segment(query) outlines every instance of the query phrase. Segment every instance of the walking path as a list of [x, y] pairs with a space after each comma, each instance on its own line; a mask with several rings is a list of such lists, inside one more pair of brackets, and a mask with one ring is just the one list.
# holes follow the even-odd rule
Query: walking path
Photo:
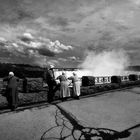
[[[101, 128], [105, 128], [105, 130], [110, 129], [110, 132], [114, 132], [113, 130], [117, 131], [121, 131], [135, 125], [140, 124], [140, 87], [135, 87], [137, 88], [127, 89], [122, 91], [118, 91], [98, 96], [88, 98], [84, 98], [79, 100], [73, 100], [51, 105], [47, 107], [44, 106], [30, 109], [27, 109], [23, 111], [17, 112], [11, 112], [3, 114], [0, 114], [0, 140], [55, 140], [59, 138], [59, 140], [63, 139], [64, 140], [72, 140], [77, 139], [81, 140], [85, 137], [91, 137], [92, 134], [92, 140], [99, 140], [99, 133], [101, 132]], [[132, 134], [127, 138], [121, 140], [140, 140], [140, 127], [132, 130]]]

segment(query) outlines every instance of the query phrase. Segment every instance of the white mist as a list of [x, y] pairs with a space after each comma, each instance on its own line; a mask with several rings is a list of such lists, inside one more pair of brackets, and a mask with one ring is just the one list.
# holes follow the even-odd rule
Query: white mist
[[84, 75], [95, 76], [105, 76], [120, 75], [124, 75], [125, 73], [125, 69], [129, 64], [129, 60], [128, 56], [124, 50], [114, 50], [110, 51], [105, 51], [98, 53], [92, 52], [88, 52], [86, 57], [84, 61], [80, 66], [83, 70]]

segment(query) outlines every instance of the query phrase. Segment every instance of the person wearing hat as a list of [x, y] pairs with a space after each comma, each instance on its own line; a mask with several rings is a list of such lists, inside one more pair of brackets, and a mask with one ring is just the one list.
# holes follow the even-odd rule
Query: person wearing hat
[[9, 107], [13, 110], [15, 110], [17, 108], [18, 104], [18, 83], [19, 79], [16, 77], [15, 77], [13, 72], [9, 72], [9, 76], [3, 79], [3, 81], [7, 81], [6, 94], [7, 99], [9, 104]]
[[73, 92], [72, 96], [77, 99], [79, 99], [80, 93], [80, 82], [78, 77], [76, 73], [74, 72], [73, 71], [73, 76], [72, 76], [67, 79], [72, 80], [73, 86]]
[[49, 65], [49, 68], [46, 73], [46, 81], [48, 85], [49, 90], [47, 96], [48, 102], [52, 102], [54, 97], [54, 88], [56, 85], [56, 81], [55, 81], [53, 69], [55, 67], [53, 65]]

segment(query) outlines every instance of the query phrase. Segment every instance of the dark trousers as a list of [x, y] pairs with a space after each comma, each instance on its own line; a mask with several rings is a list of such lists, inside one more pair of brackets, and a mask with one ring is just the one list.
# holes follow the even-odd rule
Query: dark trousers
[[54, 100], [54, 98], [55, 92], [60, 89], [60, 84], [56, 85], [58, 84], [52, 85], [54, 84], [48, 84], [48, 86], [49, 90], [47, 96], [48, 94], [47, 98], [49, 103], [50, 102]]
[[7, 100], [9, 104], [9, 106], [12, 110], [13, 109], [17, 108], [18, 104], [18, 92], [16, 87], [12, 88], [7, 88], [7, 92], [6, 90], [7, 93], [6, 94]]
[[54, 86], [52, 84], [48, 84], [49, 91], [48, 92], [47, 96], [48, 102], [54, 101], [53, 100], [54, 94], [53, 90]]

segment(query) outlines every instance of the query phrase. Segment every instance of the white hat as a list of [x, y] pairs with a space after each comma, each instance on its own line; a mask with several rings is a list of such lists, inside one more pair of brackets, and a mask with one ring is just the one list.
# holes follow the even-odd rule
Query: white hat
[[9, 72], [10, 77], [11, 76], [14, 76], [14, 73], [13, 72]]
[[50, 68], [54, 68], [54, 65], [50, 65]]

